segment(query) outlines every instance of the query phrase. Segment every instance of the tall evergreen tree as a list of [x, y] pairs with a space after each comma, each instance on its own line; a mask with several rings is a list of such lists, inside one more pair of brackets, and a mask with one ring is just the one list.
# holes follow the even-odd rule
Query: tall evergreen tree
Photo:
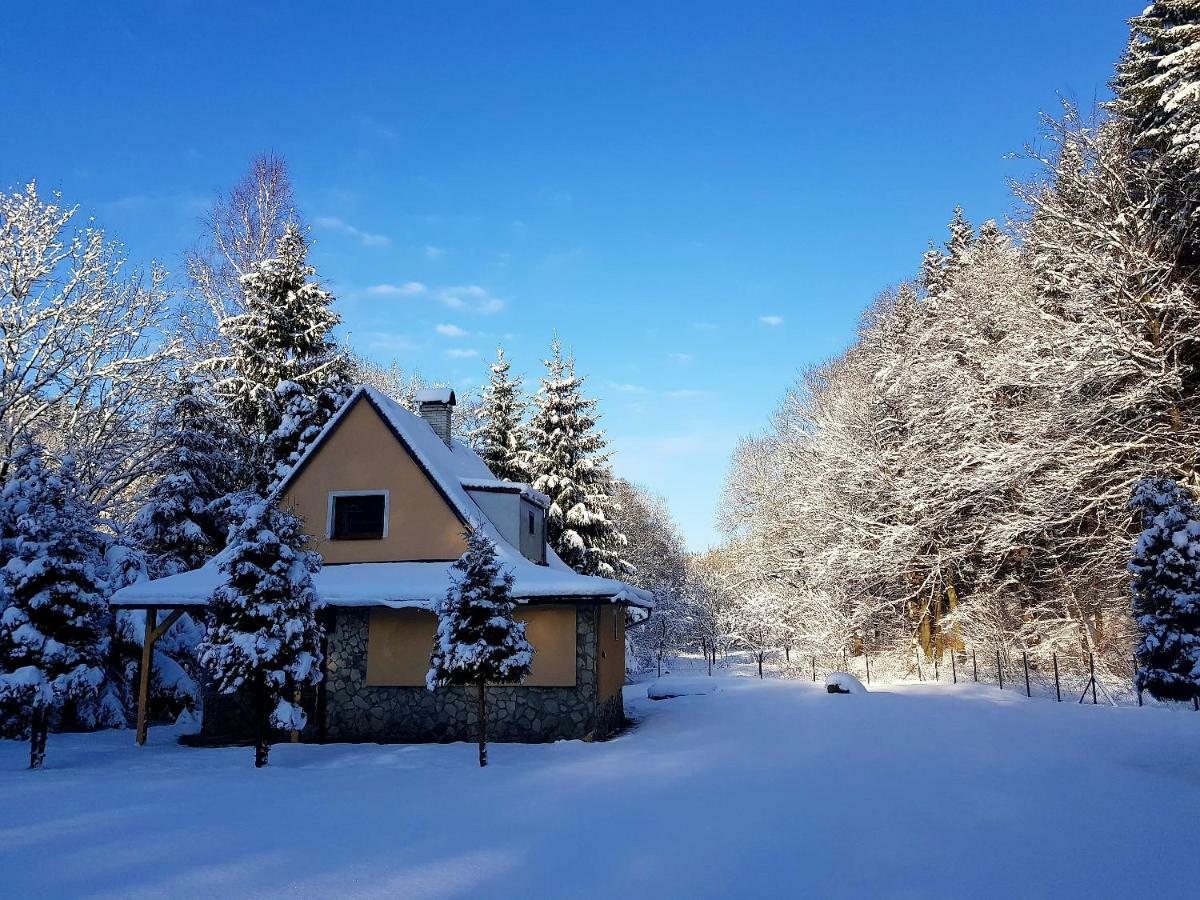
[[529, 425], [530, 447], [527, 457], [533, 487], [549, 496], [552, 502], [547, 515], [548, 541], [567, 565], [583, 574], [615, 577], [627, 570], [620, 553], [626, 541], [612, 520], [614, 490], [604, 434], [597, 427], [596, 400], [585, 398], [581, 391], [584, 379], [576, 375], [574, 357], [563, 359], [560, 341], [553, 340], [551, 358], [544, 361], [547, 370], [534, 401], [535, 410]]
[[511, 595], [513, 575], [502, 570], [494, 544], [477, 526], [467, 532], [468, 550], [453, 565], [454, 581], [438, 608], [439, 623], [426, 683], [430, 691], [441, 685], [475, 686], [477, 693], [479, 736], [479, 765], [487, 766], [486, 689], [487, 684], [517, 684], [529, 673], [534, 650], [525, 637], [525, 624], [514, 619], [515, 604]]
[[510, 375], [511, 364], [506, 358], [502, 348], [498, 348], [496, 362], [491, 365], [489, 381], [482, 393], [479, 414], [483, 424], [471, 434], [481, 457], [496, 477], [508, 481], [523, 482], [529, 478], [525, 463], [528, 444], [523, 423], [527, 405], [522, 389], [521, 377]]
[[1118, 67], [1113, 86], [1116, 95], [1111, 108], [1130, 121], [1137, 145], [1172, 159], [1181, 169], [1200, 169], [1200, 4], [1193, 0], [1155, 0], [1140, 15], [1130, 19], [1131, 33], [1129, 46]]
[[[244, 311], [220, 322], [221, 333], [229, 352], [203, 364], [218, 375], [214, 391], [243, 430], [256, 451], [254, 487], [265, 491], [284, 466], [302, 450], [298, 443], [321, 426], [345, 399], [350, 389], [350, 362], [331, 336], [340, 319], [332, 308], [332, 296], [313, 279], [316, 270], [306, 263], [307, 243], [298, 227], [289, 224], [275, 244], [275, 255], [258, 263], [239, 280], [245, 295]], [[303, 396], [298, 399], [296, 389], [286, 383], [295, 383]]]
[[1183, 245], [1185, 261], [1194, 266], [1198, 255], [1195, 220], [1200, 213], [1200, 4], [1194, 0], [1155, 0], [1139, 15], [1130, 20], [1130, 41], [1112, 84], [1115, 97], [1109, 107], [1127, 123], [1135, 156], [1159, 169], [1164, 176], [1152, 199], [1156, 221], [1174, 234], [1174, 240]]
[[256, 719], [255, 766], [267, 765], [270, 728], [301, 730], [307, 717], [298, 700], [302, 688], [320, 681], [321, 629], [316, 616], [321, 604], [311, 579], [321, 565], [319, 554], [304, 549], [308, 539], [297, 517], [258, 497], [248, 499], [230, 535], [229, 543], [218, 564], [226, 579], [210, 597], [208, 628], [199, 648], [200, 661], [213, 675], [218, 692], [248, 696]]
[[106, 626], [108, 585], [105, 579], [95, 509], [84, 497], [71, 456], [63, 459], [56, 471], [47, 467], [40, 447], [27, 446], [18, 451], [0, 499], [6, 511], [3, 517], [14, 525], [0, 584], [0, 717], [18, 720], [31, 737], [30, 767], [38, 768], [44, 760], [47, 735], [52, 716], [69, 702], [78, 705], [94, 702], [105, 681], [104, 661], [108, 648]]
[[1129, 568], [1132, 578], [1133, 613], [1142, 637], [1136, 651], [1139, 665], [1135, 684], [1159, 699], [1196, 701], [1200, 696], [1200, 508], [1187, 488], [1168, 478], [1146, 478], [1135, 486], [1130, 505], [1140, 513], [1144, 528], [1135, 545]]
[[150, 577], [162, 577], [197, 568], [225, 545], [225, 523], [217, 508], [217, 501], [235, 489], [240, 482], [241, 443], [196, 379], [185, 379], [180, 383], [177, 397], [164, 416], [163, 428], [170, 433], [168, 446], [154, 466], [154, 481], [134, 522], [140, 549], [147, 553]]

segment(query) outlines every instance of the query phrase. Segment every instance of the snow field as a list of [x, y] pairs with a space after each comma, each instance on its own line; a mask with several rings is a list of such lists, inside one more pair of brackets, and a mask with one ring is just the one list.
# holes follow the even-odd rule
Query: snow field
[[473, 745], [275, 745], [268, 768], [255, 771], [250, 748], [194, 749], [177, 746], [173, 728], [152, 728], [148, 747], [137, 749], [129, 732], [50, 736], [45, 771], [27, 772], [25, 744], [0, 741], [0, 894], [16, 897], [643, 897], [1075, 897], [1194, 897], [1200, 873], [1193, 827], [1200, 804], [1200, 715], [1031, 701], [984, 685], [873, 685], [870, 694], [831, 697], [820, 683], [722, 675], [716, 693], [651, 701], [645, 684], [627, 687], [627, 706], [639, 725], [611, 742], [492, 746], [490, 767], [479, 770]]

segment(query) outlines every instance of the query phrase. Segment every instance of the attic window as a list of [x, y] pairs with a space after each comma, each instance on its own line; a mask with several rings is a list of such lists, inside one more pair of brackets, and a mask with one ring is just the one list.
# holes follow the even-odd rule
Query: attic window
[[387, 536], [387, 492], [335, 492], [330, 495], [329, 536], [330, 540], [378, 540]]

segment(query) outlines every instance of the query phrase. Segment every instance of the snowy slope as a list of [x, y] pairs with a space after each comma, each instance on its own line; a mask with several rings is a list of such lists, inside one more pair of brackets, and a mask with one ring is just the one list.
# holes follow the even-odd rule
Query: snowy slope
[[[494, 745], [488, 769], [477, 768], [474, 746], [277, 745], [266, 770], [254, 771], [250, 748], [200, 750], [177, 747], [170, 729], [151, 729], [150, 745], [138, 751], [129, 732], [51, 736], [45, 772], [26, 772], [24, 745], [0, 741], [0, 865], [4, 896], [23, 897], [552, 897], [1077, 897], [1195, 897], [1200, 873], [1193, 832], [1200, 801], [1200, 714], [1055, 704], [979, 687], [934, 685], [885, 688], [851, 698], [827, 695], [822, 684], [729, 677], [711, 694], [651, 702], [643, 684], [627, 688], [628, 706], [642, 722], [636, 730], [605, 744]], [[1143, 828], [1153, 828], [1152, 843], [1137, 841]]]

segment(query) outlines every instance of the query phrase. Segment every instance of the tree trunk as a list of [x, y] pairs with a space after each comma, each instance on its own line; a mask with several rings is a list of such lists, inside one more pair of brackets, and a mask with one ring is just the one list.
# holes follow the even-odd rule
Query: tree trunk
[[263, 689], [259, 686], [255, 693], [255, 716], [256, 724], [255, 765], [257, 769], [267, 765], [269, 750], [266, 703]]
[[35, 707], [32, 716], [30, 746], [30, 769], [40, 768], [44, 762], [49, 719], [48, 713], [43, 707]]
[[711, 653], [706, 644], [703, 649], [707, 665], [707, 673], [711, 678], [715, 655], [715, 645]]
[[763, 676], [763, 666], [764, 654], [760, 652], [757, 656], [758, 671], [758, 675], [762, 680]]
[[479, 730], [479, 767], [487, 767], [487, 736], [485, 688], [485, 683], [481, 680], [478, 684], [478, 708]]

